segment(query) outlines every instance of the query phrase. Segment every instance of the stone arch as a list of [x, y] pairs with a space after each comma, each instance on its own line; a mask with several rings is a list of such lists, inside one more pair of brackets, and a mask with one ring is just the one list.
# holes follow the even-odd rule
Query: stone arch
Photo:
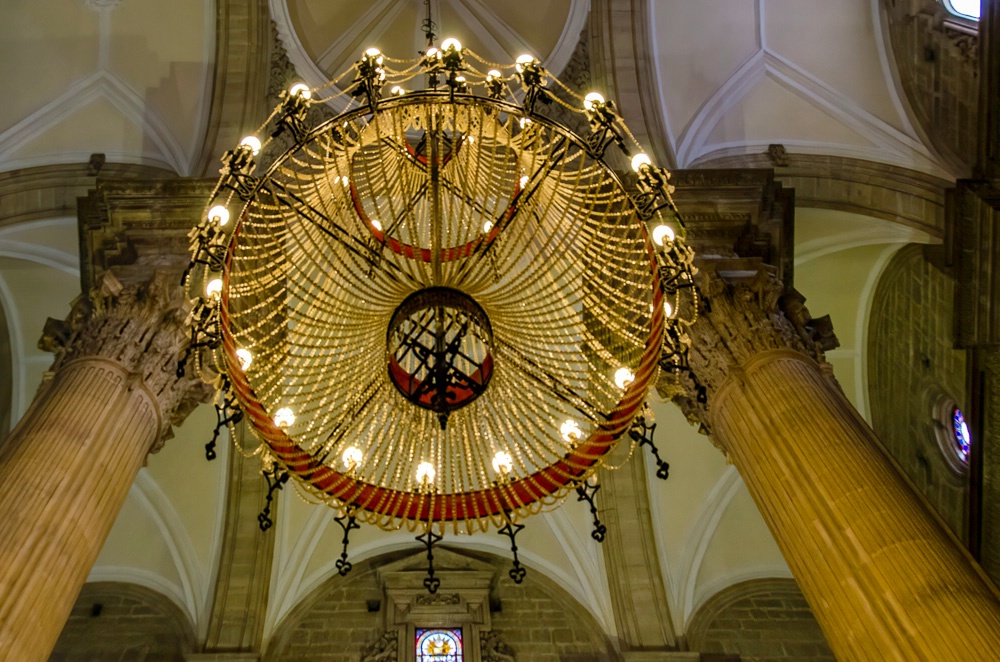
[[963, 539], [967, 536], [967, 513], [968, 489], [967, 476], [955, 469], [944, 454], [939, 439], [941, 421], [938, 404], [945, 395], [962, 409], [967, 409], [965, 351], [954, 349], [954, 280], [927, 261], [922, 245], [912, 245], [902, 248], [886, 267], [873, 295], [868, 338], [868, 379], [872, 426], [887, 450], [957, 535]]
[[803, 660], [834, 662], [834, 658], [818, 625], [795, 580], [784, 578], [769, 578], [745, 581], [726, 588], [708, 600], [692, 617], [687, 633], [690, 649], [700, 652], [740, 656], [742, 660], [757, 662]]
[[958, 174], [967, 174], [976, 162], [978, 133], [968, 128], [977, 126], [979, 89], [978, 30], [974, 22], [952, 16], [939, 0], [916, 0], [909, 2], [882, 0], [883, 29], [891, 46], [898, 81], [925, 139], [945, 158]]
[[134, 584], [114, 582], [86, 583], [80, 594], [50, 658], [50, 662], [83, 662], [93, 660], [141, 659], [147, 662], [184, 662], [186, 655], [194, 650], [195, 640], [193, 626], [182, 610], [167, 597], [150, 589]]
[[[443, 582], [434, 597], [420, 587], [416, 604], [447, 603], [453, 598], [449, 587], [449, 574], [471, 570], [490, 576], [487, 620], [491, 629], [512, 650], [518, 662], [564, 659], [605, 659], [616, 654], [610, 640], [592, 614], [556, 583], [535, 569], [529, 570], [522, 584], [514, 584], [508, 576], [509, 560], [488, 553], [443, 548], [434, 552], [436, 576]], [[356, 662], [367, 646], [378, 640], [401, 609], [387, 594], [380, 572], [412, 571], [422, 579], [426, 562], [423, 550], [412, 549], [383, 555], [357, 563], [346, 578], [334, 574], [300, 601], [277, 626], [267, 645], [263, 658], [265, 662], [303, 661]], [[397, 614], [387, 613], [394, 607]]]

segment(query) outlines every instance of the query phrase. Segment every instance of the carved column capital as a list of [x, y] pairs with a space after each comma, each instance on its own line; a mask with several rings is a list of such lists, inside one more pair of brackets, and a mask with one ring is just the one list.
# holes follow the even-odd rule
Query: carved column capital
[[66, 320], [48, 319], [38, 344], [41, 349], [55, 353], [56, 357], [43, 382], [42, 389], [60, 369], [79, 361], [100, 360], [113, 362], [127, 371], [136, 388], [144, 389], [157, 409], [159, 433], [151, 452], [157, 452], [171, 435], [171, 426], [180, 424], [197, 405], [212, 398], [213, 390], [196, 376], [186, 375], [178, 379], [176, 371], [179, 352], [190, 337], [185, 323], [187, 300], [174, 278], [158, 271], [146, 282], [125, 287], [107, 270], [90, 294], [76, 299]]
[[660, 396], [675, 400], [692, 422], [700, 423], [704, 432], [709, 432], [713, 399], [731, 379], [739, 379], [748, 363], [764, 352], [783, 350], [798, 353], [818, 363], [822, 371], [833, 380], [832, 369], [825, 361], [823, 352], [839, 346], [828, 315], [814, 320], [804, 304], [805, 297], [778, 279], [776, 269], [757, 260], [720, 260], [702, 266], [700, 287], [708, 299], [705, 308], [689, 332], [691, 338], [690, 363], [693, 374], [704, 391], [700, 403], [693, 383], [676, 384], [670, 375], [663, 375], [657, 386]]

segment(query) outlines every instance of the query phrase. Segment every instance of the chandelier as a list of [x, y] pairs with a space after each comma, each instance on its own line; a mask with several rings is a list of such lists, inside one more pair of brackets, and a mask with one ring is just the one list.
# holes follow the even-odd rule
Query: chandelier
[[[692, 259], [666, 170], [655, 166], [620, 119], [614, 104], [595, 92], [582, 97], [549, 76], [536, 58], [526, 54], [509, 66], [489, 63], [450, 38], [415, 61], [396, 60], [369, 48], [353, 68], [319, 89], [294, 84], [263, 126], [223, 157], [221, 175], [203, 218], [190, 233], [192, 260], [181, 281], [191, 300], [190, 341], [177, 370], [193, 369], [218, 388], [218, 425], [206, 452], [211, 460], [221, 428], [242, 423], [260, 444], [240, 452], [261, 455], [270, 491], [259, 525], [269, 528], [271, 495], [290, 479], [307, 499], [335, 506], [345, 539], [338, 569], [346, 575], [348, 535], [361, 521], [389, 530], [407, 527], [428, 547], [428, 590], [436, 590], [431, 548], [446, 532], [471, 533], [494, 528], [511, 539], [514, 581], [523, 579], [515, 538], [524, 518], [561, 502], [572, 491], [589, 504], [598, 542], [606, 535], [594, 502], [598, 472], [620, 441], [651, 448], [663, 479], [669, 469], [652, 444], [653, 419], [644, 399], [661, 374], [689, 377], [687, 327], [694, 322], [699, 302]], [[588, 128], [581, 137], [555, 116]]]

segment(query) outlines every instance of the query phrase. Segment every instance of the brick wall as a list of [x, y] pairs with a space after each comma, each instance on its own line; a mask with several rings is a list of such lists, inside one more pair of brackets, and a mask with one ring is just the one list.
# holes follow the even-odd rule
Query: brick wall
[[788, 579], [765, 579], [745, 582], [729, 587], [711, 598], [694, 616], [688, 630], [689, 649], [698, 651], [707, 657], [716, 654], [740, 655], [743, 662], [800, 661], [834, 662], [834, 658], [814, 617], [794, 580]]
[[955, 399], [960, 408], [966, 406], [966, 361], [964, 352], [953, 349], [954, 282], [924, 259], [921, 245], [903, 248], [887, 265], [874, 294], [869, 324], [868, 357], [869, 398], [873, 428], [891, 455], [959, 537], [964, 540], [967, 536], [967, 478], [955, 470], [944, 454], [938, 440], [939, 426], [934, 422], [933, 404], [943, 393]]
[[193, 650], [194, 638], [191, 624], [178, 607], [167, 598], [149, 589], [130, 584], [108, 582], [85, 584], [49, 662], [183, 662], [185, 654]]

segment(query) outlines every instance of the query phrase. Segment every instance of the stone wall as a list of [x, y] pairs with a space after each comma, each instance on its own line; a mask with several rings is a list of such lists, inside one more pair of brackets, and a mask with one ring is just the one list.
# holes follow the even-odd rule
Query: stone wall
[[738, 655], [743, 662], [799, 661], [804, 660], [831, 662], [835, 659], [798, 586], [792, 579], [764, 579], [744, 582], [731, 586], [712, 597], [693, 617], [688, 630], [688, 639], [691, 650], [700, 651], [706, 660], [714, 654]]
[[178, 607], [167, 598], [149, 589], [131, 584], [106, 582], [85, 584], [50, 658], [50, 662], [115, 662], [119, 661], [140, 662], [183, 662], [185, 654], [194, 650], [194, 636], [191, 624]]
[[967, 476], [954, 460], [953, 450], [939, 442], [939, 433], [950, 439], [951, 430], [936, 421], [934, 407], [942, 396], [953, 398], [960, 408], [966, 407], [966, 352], [954, 349], [954, 281], [926, 261], [921, 246], [913, 245], [901, 250], [888, 264], [877, 286], [873, 299], [869, 325], [868, 356], [869, 397], [873, 428], [889, 452], [917, 487], [927, 498], [960, 539], [967, 539], [967, 511], [968, 489]]
[[889, 39], [895, 59], [900, 82], [921, 128], [933, 146], [956, 167], [956, 174], [969, 172], [977, 157], [977, 131], [979, 85], [978, 76], [978, 41], [975, 24], [952, 17], [938, 0], [883, 0]]
[[[301, 602], [279, 626], [265, 652], [264, 662], [359, 662], [366, 646], [376, 640], [385, 629], [385, 598], [379, 587], [377, 569], [399, 558], [398, 554], [372, 562], [359, 563], [345, 579], [334, 575]], [[586, 662], [610, 659], [613, 654], [601, 627], [583, 606], [536, 570], [529, 571], [522, 585], [516, 585], [507, 576], [508, 560], [477, 555], [480, 559], [496, 565], [496, 583], [491, 592], [491, 627], [513, 651], [517, 662]], [[400, 646], [413, 643], [400, 639]], [[377, 602], [379, 611], [370, 611]]]

